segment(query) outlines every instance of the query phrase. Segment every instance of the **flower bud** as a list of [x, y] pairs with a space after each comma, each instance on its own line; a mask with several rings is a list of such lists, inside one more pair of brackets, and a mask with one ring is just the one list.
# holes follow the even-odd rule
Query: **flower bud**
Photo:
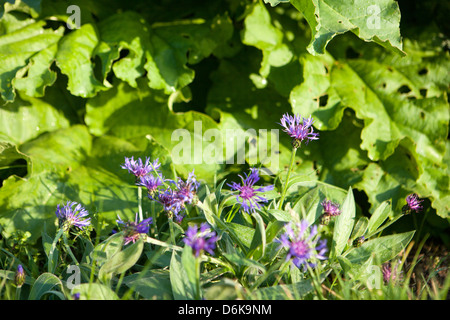
[[353, 246], [356, 247], [360, 247], [365, 241], [365, 237], [363, 236], [356, 238], [353, 242]]
[[17, 270], [15, 276], [15, 283], [18, 288], [20, 288], [25, 282], [25, 273], [23, 268], [22, 265], [19, 264], [17, 268]]

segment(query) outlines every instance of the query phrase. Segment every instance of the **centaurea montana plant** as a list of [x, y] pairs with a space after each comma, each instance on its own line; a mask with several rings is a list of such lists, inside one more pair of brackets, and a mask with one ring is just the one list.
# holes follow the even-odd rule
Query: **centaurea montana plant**
[[288, 183], [293, 166], [297, 149], [301, 147], [302, 142], [305, 142], [305, 146], [311, 141], [319, 139], [319, 134], [315, 132], [312, 125], [314, 121], [311, 116], [308, 118], [304, 118], [298, 114], [293, 115], [293, 116], [286, 113], [282, 117], [279, 124], [284, 127], [283, 131], [287, 133], [292, 139], [291, 143], [293, 148], [292, 149], [290, 162], [286, 178], [282, 192], [281, 197], [279, 204], [278, 209], [282, 209], [283, 204], [286, 194]]

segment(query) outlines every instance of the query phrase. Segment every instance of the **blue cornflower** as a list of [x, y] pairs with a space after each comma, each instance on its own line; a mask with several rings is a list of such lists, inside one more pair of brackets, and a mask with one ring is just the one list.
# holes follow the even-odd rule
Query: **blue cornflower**
[[413, 211], [418, 212], [422, 210], [424, 208], [419, 204], [424, 201], [423, 200], [419, 200], [419, 198], [417, 194], [413, 193], [413, 194], [408, 195], [406, 199], [407, 204], [403, 207], [403, 212], [407, 214], [411, 213]]
[[193, 170], [191, 173], [190, 172], [186, 181], [184, 181], [180, 178], [178, 178], [177, 188], [176, 192], [178, 198], [181, 202], [190, 204], [193, 203], [196, 195], [196, 193], [200, 184], [197, 180]]
[[179, 213], [184, 209], [184, 203], [180, 199], [176, 191], [170, 188], [168, 188], [163, 192], [158, 193], [157, 197], [157, 201], [162, 204], [164, 211], [170, 216], [175, 218], [175, 222], [176, 221], [180, 223], [184, 216]]
[[272, 185], [261, 187], [255, 188], [254, 184], [260, 180], [258, 168], [251, 168], [249, 175], [245, 174], [245, 180], [240, 174], [239, 176], [242, 181], [242, 185], [232, 181], [232, 184], [226, 184], [231, 187], [233, 191], [239, 191], [239, 193], [236, 197], [237, 201], [241, 206], [246, 213], [252, 213], [256, 208], [260, 209], [262, 207], [260, 202], [269, 202], [266, 198], [258, 194], [260, 192], [264, 192], [268, 191], [273, 190], [274, 186]]
[[341, 212], [339, 208], [339, 204], [326, 199], [324, 199], [321, 203], [321, 204], [323, 208], [324, 214], [331, 216], [335, 216], [340, 215]]
[[127, 172], [133, 173], [136, 177], [138, 179], [150, 173], [150, 172], [158, 170], [160, 166], [160, 164], [157, 158], [151, 165], [150, 162], [150, 158], [146, 156], [145, 165], [140, 157], [139, 159], [135, 161], [133, 157], [129, 158], [125, 157], [125, 163], [120, 167], [129, 171]]
[[85, 218], [88, 216], [88, 212], [81, 205], [76, 202], [67, 201], [67, 204], [61, 208], [59, 204], [57, 206], [56, 215], [58, 218], [60, 227], [64, 227], [67, 231], [71, 226], [75, 226], [81, 229], [90, 226], [90, 218]]
[[215, 232], [211, 230], [208, 224], [202, 223], [199, 231], [197, 225], [193, 226], [189, 226], [185, 234], [187, 236], [183, 240], [185, 244], [190, 246], [193, 250], [196, 257], [198, 257], [204, 250], [212, 255], [214, 254], [213, 250], [214, 250], [216, 246], [216, 242], [218, 239]]
[[279, 237], [281, 238], [276, 241], [281, 243], [280, 248], [284, 248], [289, 249], [285, 260], [287, 261], [291, 259], [293, 264], [304, 271], [306, 271], [307, 266], [316, 267], [316, 260], [324, 260], [328, 258], [324, 255], [327, 251], [326, 240], [320, 240], [320, 238], [317, 234], [317, 226], [312, 226], [308, 233], [309, 224], [305, 219], [299, 223], [295, 223], [290, 222], [286, 227], [286, 232]]
[[131, 242], [135, 242], [139, 238], [141, 234], [147, 234], [149, 231], [149, 225], [154, 221], [151, 217], [138, 222], [138, 214], [136, 214], [135, 221], [124, 222], [118, 217], [117, 223], [119, 224], [121, 229], [124, 233], [124, 243], [125, 245]]
[[159, 175], [157, 176], [151, 175], [153, 174], [150, 174], [139, 177], [139, 183], [138, 181], [137, 185], [146, 187], [148, 192], [148, 197], [153, 200], [154, 200], [155, 196], [155, 194], [157, 191], [159, 186], [163, 185], [163, 181]]
[[303, 118], [299, 115], [292, 116], [286, 113], [280, 120], [281, 121], [280, 125], [284, 127], [283, 131], [289, 134], [289, 136], [293, 138], [292, 143], [294, 148], [299, 148], [302, 142], [305, 141], [305, 144], [308, 144], [308, 142], [314, 140], [318, 140], [319, 134], [313, 131], [312, 123], [314, 122], [311, 116], [308, 118]]

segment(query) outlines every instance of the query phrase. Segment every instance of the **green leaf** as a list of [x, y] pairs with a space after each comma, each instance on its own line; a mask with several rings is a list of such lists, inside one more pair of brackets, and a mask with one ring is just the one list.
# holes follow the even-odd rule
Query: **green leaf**
[[194, 289], [191, 284], [187, 277], [187, 275], [183, 267], [182, 262], [182, 257], [175, 251], [173, 251], [171, 260], [170, 265], [170, 281], [173, 295], [175, 300], [190, 300], [194, 299]]
[[390, 202], [389, 201], [385, 201], [379, 205], [372, 214], [369, 220], [367, 233], [370, 235], [376, 231], [383, 223], [388, 217], [392, 215], [392, 211]]
[[291, 61], [293, 54], [288, 46], [283, 41], [283, 32], [272, 25], [270, 14], [266, 8], [259, 2], [255, 2], [251, 11], [246, 17], [244, 23], [244, 29], [242, 32], [242, 43], [256, 47], [263, 51], [263, 59], [261, 63], [261, 68], [259, 72], [263, 78], [267, 78], [271, 67], [280, 67], [285, 65]]
[[71, 292], [72, 295], [79, 293], [80, 295], [80, 300], [119, 300], [119, 298], [115, 292], [110, 288], [102, 284], [98, 283], [84, 283], [75, 287]]
[[28, 298], [30, 300], [39, 300], [43, 297], [42, 296], [52, 291], [54, 287], [60, 286], [61, 290], [63, 287], [61, 280], [58, 277], [53, 274], [49, 273], [43, 273], [37, 278], [32, 287]]
[[394, 258], [403, 250], [404, 250], [414, 235], [415, 231], [412, 231], [403, 233], [385, 236], [369, 240], [365, 242], [359, 247], [349, 251], [346, 257], [352, 264], [361, 264], [363, 263], [373, 256], [375, 256], [375, 261], [380, 264], [388, 261]]
[[[110, 90], [99, 94], [88, 101], [86, 108], [87, 112], [85, 119], [91, 133], [100, 136], [106, 134], [126, 140], [142, 139], [149, 136], [168, 151], [174, 163], [175, 168], [181, 176], [185, 176], [194, 169], [196, 175], [208, 182], [212, 182], [216, 173], [223, 170], [225, 164], [212, 161], [206, 162], [206, 156], [209, 155], [205, 149], [222, 141], [221, 135], [216, 122], [205, 114], [190, 111], [185, 113], [173, 113], [164, 102], [165, 98], [159, 93], [150, 89], [141, 78], [138, 82], [138, 89], [134, 89], [122, 82]], [[218, 141], [210, 142], [203, 136], [208, 129], [218, 134]], [[222, 150], [222, 146], [218, 144], [217, 149]]]
[[56, 62], [62, 73], [68, 76], [68, 89], [72, 95], [84, 97], [85, 98], [94, 96], [100, 91], [108, 89], [99, 81], [95, 78], [93, 70], [93, 65], [91, 61], [96, 47], [99, 41], [97, 32], [91, 24], [85, 24], [78, 29], [63, 37], [58, 45], [58, 51], [56, 57]]
[[356, 223], [352, 233], [350, 239], [353, 240], [359, 237], [364, 236], [368, 228], [369, 220], [367, 217], [360, 217]]
[[[56, 30], [44, 29], [45, 21], [40, 21], [36, 22], [32, 19], [27, 19], [22, 23], [17, 25], [10, 14], [5, 14], [2, 20], [13, 21], [9, 27], [13, 30], [8, 30], [9, 32], [0, 36], [0, 58], [3, 62], [0, 68], [0, 91], [2, 99], [7, 102], [14, 102], [15, 96], [14, 79], [16, 75], [23, 68], [28, 69], [30, 77], [42, 77], [45, 79], [40, 83], [36, 83], [36, 78], [29, 83], [30, 87], [26, 89], [33, 93], [36, 89], [42, 92], [44, 87], [53, 83], [54, 79], [54, 75], [48, 70], [55, 53], [54, 46], [62, 36], [63, 32], [63, 27]], [[19, 82], [19, 88], [24, 89], [24, 83]], [[12, 29], [14, 25], [17, 29]], [[41, 64], [36, 67], [35, 64]]]
[[110, 260], [112, 256], [121, 251], [124, 242], [123, 238], [123, 234], [119, 232], [114, 234], [110, 236], [105, 240], [95, 246], [93, 250], [90, 254], [91, 259], [99, 266], [101, 266], [105, 263]]
[[335, 257], [341, 254], [347, 245], [350, 236], [353, 228], [354, 224], [355, 215], [356, 211], [352, 188], [350, 187], [341, 208], [341, 214], [336, 217], [333, 233], [332, 246], [330, 254], [331, 257]]
[[292, 5], [304, 15], [311, 29], [312, 37], [307, 49], [312, 55], [324, 54], [327, 45], [336, 35], [351, 31], [364, 41], [373, 41], [382, 46], [403, 55], [405, 54], [402, 50], [402, 44], [399, 27], [400, 23], [400, 11], [397, 3], [393, 0], [357, 0], [352, 2], [344, 1], [318, 0], [291, 0]]
[[252, 215], [256, 222], [256, 226], [252, 241], [248, 252], [247, 253], [247, 257], [252, 257], [257, 260], [262, 256], [264, 256], [265, 249], [267, 244], [266, 235], [265, 224], [261, 216], [258, 212], [253, 212]]
[[145, 273], [143, 276], [141, 272], [134, 273], [131, 275], [124, 277], [123, 283], [134, 291], [140, 294], [143, 298], [152, 300], [173, 299], [170, 278], [170, 274], [168, 270], [152, 270]]
[[107, 277], [112, 274], [119, 274], [123, 273], [135, 265], [142, 253], [144, 245], [143, 246], [143, 241], [140, 237], [136, 242], [128, 246], [123, 250], [115, 254], [102, 265], [99, 272], [99, 278]]
[[60, 109], [49, 104], [44, 101], [29, 97], [23, 96], [16, 98], [14, 102], [8, 104], [0, 109], [0, 139], [14, 144], [19, 145], [38, 136], [47, 131], [52, 131], [63, 128], [69, 127], [69, 121]]

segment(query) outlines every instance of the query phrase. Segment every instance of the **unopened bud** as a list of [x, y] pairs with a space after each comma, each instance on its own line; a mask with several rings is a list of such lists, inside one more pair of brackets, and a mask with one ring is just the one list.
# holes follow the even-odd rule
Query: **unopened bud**
[[25, 282], [25, 273], [23, 268], [22, 265], [19, 264], [17, 268], [17, 270], [15, 276], [15, 283], [18, 288], [20, 288]]

